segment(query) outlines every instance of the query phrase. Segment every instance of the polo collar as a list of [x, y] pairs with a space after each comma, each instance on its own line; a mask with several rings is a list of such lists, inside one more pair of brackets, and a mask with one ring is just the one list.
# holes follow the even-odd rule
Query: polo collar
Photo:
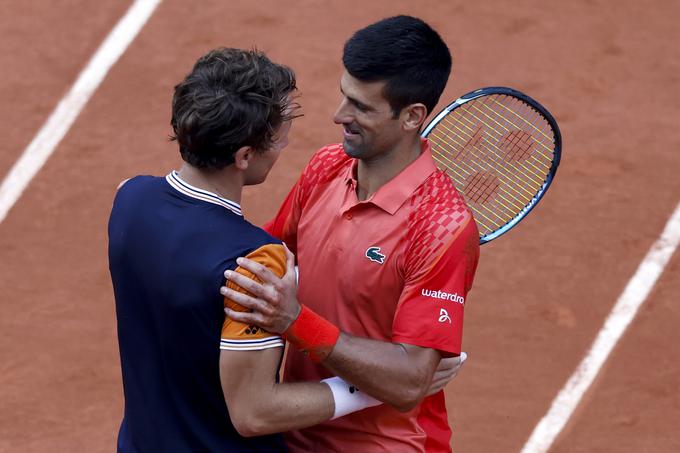
[[[426, 139], [421, 138], [421, 153], [419, 157], [405, 168], [398, 174], [381, 187], [368, 199], [363, 202], [369, 202], [379, 207], [392, 215], [397, 211], [400, 207], [431, 174], [437, 170], [432, 155], [430, 142]], [[353, 159], [353, 163], [349, 167], [345, 178], [347, 183], [351, 183], [352, 187], [355, 191], [357, 182], [355, 176], [358, 163], [357, 159]]]
[[214, 193], [196, 187], [189, 184], [180, 178], [177, 172], [174, 170], [165, 177], [166, 181], [176, 190], [186, 196], [217, 205], [221, 206], [231, 211], [240, 216], [243, 216], [240, 205], [237, 203], [222, 197]]

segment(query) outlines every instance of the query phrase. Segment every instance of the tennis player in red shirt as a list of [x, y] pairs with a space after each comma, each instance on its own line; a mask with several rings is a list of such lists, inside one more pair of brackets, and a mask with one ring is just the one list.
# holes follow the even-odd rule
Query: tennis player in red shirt
[[[340, 82], [342, 99], [333, 120], [343, 128], [343, 143], [322, 148], [312, 158], [267, 229], [273, 235], [283, 240], [296, 256], [299, 268], [299, 289], [291, 269], [281, 279], [259, 264], [241, 259], [238, 264], [252, 271], [262, 283], [228, 272], [224, 275], [251, 295], [222, 287], [224, 296], [253, 311], [224, 310], [231, 319], [281, 334], [293, 345], [286, 360], [285, 381], [317, 380], [337, 375], [384, 403], [307, 429], [291, 432], [285, 437], [291, 452], [451, 452], [448, 423], [443, 390], [426, 397], [441, 358], [460, 357], [464, 309], [478, 262], [480, 237], [470, 211], [448, 176], [436, 168], [428, 142], [419, 135], [428, 114], [435, 108], [452, 68], [449, 50], [438, 34], [422, 20], [404, 15], [385, 19], [356, 32], [345, 44], [343, 59], [345, 69]], [[336, 406], [342, 406], [342, 396], [335, 395]]]

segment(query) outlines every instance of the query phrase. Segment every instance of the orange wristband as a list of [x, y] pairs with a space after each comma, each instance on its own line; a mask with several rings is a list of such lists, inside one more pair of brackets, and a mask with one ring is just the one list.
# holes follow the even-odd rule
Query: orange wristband
[[297, 318], [282, 335], [282, 337], [298, 348], [304, 353], [317, 363], [323, 361], [331, 352], [338, 340], [340, 333], [338, 327], [316, 313], [302, 304], [300, 314]]

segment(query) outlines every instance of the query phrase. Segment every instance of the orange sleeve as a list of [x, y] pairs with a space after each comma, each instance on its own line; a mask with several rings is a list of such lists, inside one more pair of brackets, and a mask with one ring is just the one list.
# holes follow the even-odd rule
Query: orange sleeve
[[[284, 342], [278, 335], [270, 333], [254, 325], [249, 325], [234, 321], [226, 316], [222, 328], [220, 349], [229, 350], [258, 350], [284, 346]], [[278, 276], [283, 276], [286, 270], [286, 263], [285, 250], [281, 244], [266, 244], [249, 254], [245, 257], [264, 265]], [[247, 309], [229, 299], [224, 298], [224, 306], [236, 311], [244, 311]], [[237, 267], [234, 271], [259, 282], [262, 281], [249, 271], [241, 267]], [[243, 293], [248, 293], [244, 289], [227, 280], [227, 287]]]

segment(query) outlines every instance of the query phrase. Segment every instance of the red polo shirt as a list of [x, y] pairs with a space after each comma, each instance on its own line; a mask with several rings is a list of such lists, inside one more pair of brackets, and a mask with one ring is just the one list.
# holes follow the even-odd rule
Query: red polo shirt
[[[315, 154], [272, 222], [264, 228], [284, 241], [297, 256], [300, 275], [299, 300], [349, 334], [396, 343], [405, 343], [439, 350], [444, 356], [460, 354], [464, 305], [474, 276], [479, 254], [479, 234], [470, 211], [448, 176], [435, 167], [428, 141], [422, 140], [422, 155], [365, 201], [357, 200], [356, 160], [347, 156], [341, 145], [329, 145]], [[309, 428], [289, 433], [287, 440], [292, 451], [392, 451], [449, 451], [450, 432], [442, 391], [407, 413], [401, 413], [387, 405], [378, 406]], [[286, 381], [318, 380], [330, 376], [326, 369], [313, 363], [294, 348], [288, 354], [285, 371]]]

